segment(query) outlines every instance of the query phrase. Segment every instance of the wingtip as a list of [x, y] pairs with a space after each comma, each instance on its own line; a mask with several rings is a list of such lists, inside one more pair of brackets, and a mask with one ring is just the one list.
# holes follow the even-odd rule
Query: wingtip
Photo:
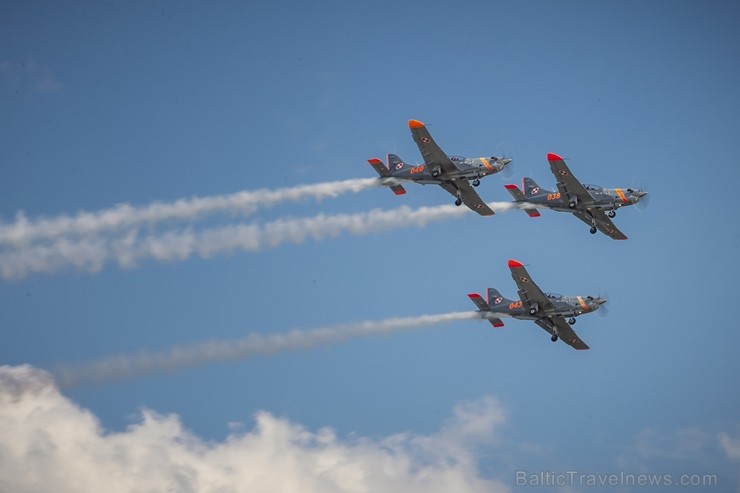
[[413, 119], [412, 119], [408, 121], [409, 127], [409, 128], [413, 129], [417, 128], [421, 128], [425, 126], [421, 121]]
[[394, 191], [394, 194], [397, 195], [402, 195], [406, 194], [406, 190], [404, 189], [400, 189], [402, 190], [398, 190]]
[[522, 263], [516, 260], [512, 259], [511, 258], [508, 262], [508, 267], [511, 268], [517, 268], [524, 267]]
[[557, 154], [553, 153], [548, 153], [547, 156], [548, 161], [563, 161], [563, 158]]

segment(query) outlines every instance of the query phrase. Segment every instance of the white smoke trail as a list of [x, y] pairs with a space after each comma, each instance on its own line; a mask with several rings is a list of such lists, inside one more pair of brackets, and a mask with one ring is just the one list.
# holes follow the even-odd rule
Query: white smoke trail
[[377, 321], [366, 321], [312, 329], [296, 329], [288, 332], [268, 335], [252, 333], [240, 339], [226, 340], [216, 340], [184, 346], [176, 346], [167, 351], [148, 353], [124, 354], [108, 357], [86, 364], [74, 366], [59, 366], [56, 373], [60, 386], [67, 387], [88, 383], [94, 383], [138, 377], [157, 372], [168, 372], [215, 362], [247, 359], [257, 355], [270, 355], [289, 350], [306, 349], [319, 345], [337, 343], [348, 339], [388, 333], [456, 321], [480, 318], [479, 312], [451, 312], [451, 313], [394, 318]]
[[155, 202], [145, 206], [135, 207], [128, 204], [120, 204], [113, 207], [95, 212], [81, 212], [74, 216], [62, 215], [56, 217], [28, 220], [22, 211], [18, 213], [14, 223], [0, 223], [0, 244], [21, 245], [40, 239], [56, 239], [66, 236], [96, 235], [107, 232], [116, 231], [141, 225], [152, 225], [169, 220], [194, 220], [219, 212], [246, 215], [252, 214], [260, 208], [269, 207], [284, 201], [297, 201], [308, 198], [319, 200], [326, 198], [333, 198], [345, 193], [355, 193], [381, 183], [375, 178], [365, 178], [329, 182], [276, 189], [262, 189], [217, 196], [176, 200], [168, 203]]
[[[67, 267], [96, 272], [108, 261], [116, 261], [121, 267], [130, 268], [135, 266], [139, 260], [152, 259], [163, 261], [183, 261], [194, 255], [206, 258], [238, 250], [254, 252], [276, 247], [287, 242], [299, 244], [309, 238], [318, 241], [346, 232], [355, 235], [363, 235], [406, 227], [422, 227], [431, 222], [460, 217], [471, 212], [467, 208], [450, 205], [414, 208], [403, 206], [397, 209], [383, 210], [378, 209], [363, 213], [330, 215], [320, 214], [314, 217], [278, 220], [262, 224], [240, 224], [196, 231], [190, 228], [139, 237], [135, 231], [126, 236], [81, 238], [75, 239], [61, 238], [49, 244], [39, 244], [0, 253], [0, 275], [5, 279], [20, 279], [34, 272], [52, 272]], [[488, 205], [501, 213], [517, 206], [508, 202], [495, 202]]]

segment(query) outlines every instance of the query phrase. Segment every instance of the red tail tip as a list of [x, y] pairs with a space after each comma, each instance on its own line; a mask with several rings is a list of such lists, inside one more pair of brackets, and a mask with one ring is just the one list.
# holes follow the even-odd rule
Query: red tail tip
[[518, 261], [511, 259], [508, 262], [508, 267], [511, 268], [517, 268], [524, 267], [523, 264]]
[[481, 296], [479, 294], [475, 293], [471, 293], [467, 295], [469, 298], [474, 299], [481, 298]]
[[423, 122], [416, 120], [412, 119], [408, 121], [409, 127], [410, 128], [421, 128], [425, 126]]
[[517, 185], [513, 184], [508, 184], [504, 185], [506, 189], [510, 190], [517, 189], [518, 189]]
[[547, 156], [548, 161], [563, 161], [562, 157], [554, 153], [548, 153]]

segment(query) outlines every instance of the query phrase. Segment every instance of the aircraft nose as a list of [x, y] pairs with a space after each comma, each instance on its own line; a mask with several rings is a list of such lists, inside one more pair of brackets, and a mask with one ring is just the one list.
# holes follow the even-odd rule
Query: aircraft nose
[[500, 160], [503, 165], [505, 165], [509, 164], [512, 160], [513, 159], [505, 158]]
[[629, 198], [630, 203], [634, 204], [638, 203], [641, 199], [647, 195], [647, 192], [639, 190], [632, 190], [630, 195]]
[[597, 305], [601, 305], [607, 302], [607, 299], [605, 298], [597, 298], [595, 301], [599, 304]]

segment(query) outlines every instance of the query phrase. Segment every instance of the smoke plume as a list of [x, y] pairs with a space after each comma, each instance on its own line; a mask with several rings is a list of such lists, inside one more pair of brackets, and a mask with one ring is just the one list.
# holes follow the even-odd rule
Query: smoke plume
[[118, 355], [106, 357], [88, 364], [58, 367], [57, 373], [59, 384], [65, 387], [138, 377], [156, 372], [173, 371], [220, 361], [247, 359], [257, 355], [270, 355], [289, 350], [306, 349], [319, 345], [336, 343], [352, 338], [358, 338], [456, 321], [480, 318], [479, 312], [452, 312], [450, 313], [386, 319], [379, 321], [366, 321], [312, 329], [297, 329], [283, 333], [265, 335], [257, 333], [251, 333], [242, 338], [233, 340], [215, 340], [189, 345], [172, 347], [169, 351]]
[[[405, 206], [394, 209], [377, 209], [366, 212], [330, 215], [324, 214], [303, 218], [280, 219], [262, 224], [257, 223], [238, 224], [199, 230], [190, 227], [140, 236], [137, 230], [115, 235], [75, 238], [60, 238], [50, 243], [39, 243], [20, 248], [13, 248], [0, 252], [0, 276], [5, 279], [21, 279], [34, 272], [50, 273], [67, 267], [94, 272], [99, 271], [107, 262], [115, 261], [123, 268], [134, 268], [139, 261], [150, 259], [161, 261], [183, 261], [195, 255], [206, 258], [235, 251], [255, 252], [277, 247], [287, 242], [299, 244], [308, 239], [318, 241], [345, 233], [356, 235], [364, 235], [407, 227], [424, 227], [430, 222], [458, 218], [471, 212], [467, 208], [450, 205], [440, 206], [412, 208]], [[488, 204], [500, 212], [515, 207], [509, 202], [497, 202]]]
[[194, 221], [215, 213], [239, 214], [245, 216], [252, 214], [261, 208], [269, 207], [284, 201], [297, 201], [309, 198], [319, 200], [336, 197], [345, 193], [355, 193], [380, 183], [374, 178], [364, 178], [329, 182], [276, 189], [262, 189], [210, 197], [182, 199], [167, 203], [155, 202], [145, 206], [135, 207], [128, 204], [120, 204], [113, 207], [95, 212], [80, 212], [74, 216], [62, 215], [50, 218], [27, 219], [23, 212], [18, 212], [15, 223], [0, 223], [0, 244], [23, 245], [33, 241], [44, 239], [58, 239], [62, 237], [94, 235], [114, 232], [140, 226], [151, 226], [167, 220]]

